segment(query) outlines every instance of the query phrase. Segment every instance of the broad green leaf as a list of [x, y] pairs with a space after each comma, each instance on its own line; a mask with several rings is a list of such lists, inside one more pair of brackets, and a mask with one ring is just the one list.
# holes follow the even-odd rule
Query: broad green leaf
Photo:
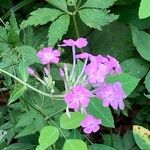
[[114, 127], [114, 120], [110, 110], [109, 107], [104, 107], [102, 104], [102, 100], [95, 98], [91, 98], [91, 100], [89, 106], [87, 107], [87, 111], [90, 115], [91, 114], [97, 118], [101, 119], [102, 121], [102, 125], [108, 127]]
[[114, 13], [119, 15], [119, 21], [120, 21], [126, 24], [132, 24], [132, 25], [137, 27], [140, 30], [146, 29], [150, 27], [150, 17], [143, 19], [139, 19], [139, 15], [138, 14], [139, 10], [140, 0], [121, 0], [119, 1], [123, 1], [125, 2], [122, 2], [122, 4], [125, 3], [123, 4], [127, 3], [125, 1], [126, 1], [127, 1], [128, 5], [129, 3], [133, 3], [131, 5], [120, 7], [115, 7], [113, 10]]
[[24, 81], [27, 81], [28, 76], [27, 67], [28, 67], [33, 64], [37, 62], [39, 62], [39, 61], [36, 55], [36, 51], [33, 47], [27, 46], [20, 46], [22, 47], [18, 47], [17, 50], [21, 55], [22, 58], [19, 65], [19, 72], [21, 76]]
[[63, 150], [88, 150], [87, 147], [86, 143], [80, 140], [74, 140], [76, 139], [72, 140], [67, 140], [64, 145]]
[[70, 19], [69, 15], [64, 15], [60, 16], [57, 20], [52, 23], [49, 29], [48, 34], [48, 38], [49, 38], [48, 42], [50, 46], [54, 46], [59, 40], [61, 40], [63, 35], [67, 33], [65, 32], [67, 32], [70, 20]]
[[123, 143], [120, 135], [115, 134], [109, 135], [111, 134], [103, 134], [102, 137], [103, 135], [103, 140], [105, 145], [112, 146], [112, 141], [113, 143], [113, 148], [115, 148], [117, 150], [124, 150]]
[[[137, 58], [131, 58], [129, 59], [128, 59], [122, 62], [121, 64], [123, 71], [124, 72], [129, 74], [135, 77], [140, 78], [140, 79], [144, 77], [148, 71], [149, 67], [149, 64], [145, 61], [143, 59]], [[135, 66], [133, 67], [130, 66]]]
[[10, 95], [10, 97], [8, 101], [9, 101], [8, 104], [9, 105], [14, 102], [21, 96], [22, 96], [26, 89], [27, 89], [26, 86], [22, 85], [17, 85], [14, 89]]
[[89, 150], [116, 150], [116, 149], [106, 145], [100, 144], [94, 144], [90, 146], [89, 145]]
[[150, 70], [146, 76], [144, 83], [145, 83], [146, 88], [150, 94]]
[[40, 133], [39, 140], [39, 146], [35, 149], [38, 150], [45, 150], [51, 145], [56, 142], [59, 137], [59, 131], [56, 127], [52, 126], [47, 126], [43, 128]]
[[[136, 144], [134, 139], [133, 132], [130, 130], [128, 130], [123, 136], [122, 140], [123, 144], [124, 150], [134, 150], [131, 148], [135, 147], [135, 143]], [[115, 140], [115, 139], [114, 138], [114, 140]]]
[[60, 10], [67, 11], [67, 7], [66, 0], [45, 0], [54, 6], [60, 9]]
[[83, 22], [88, 26], [92, 28], [99, 29], [97, 30], [102, 30], [102, 26], [106, 25], [115, 20], [119, 17], [118, 16], [113, 14], [107, 14], [110, 12], [105, 10], [91, 9], [81, 9], [79, 12], [80, 17]]
[[85, 114], [83, 114], [79, 112], [70, 112], [71, 118], [70, 118], [65, 114], [67, 113], [62, 114], [60, 118], [60, 124], [61, 128], [66, 129], [74, 129], [79, 127], [81, 122], [85, 117]]
[[150, 43], [149, 45], [150, 41], [150, 34], [146, 33], [147, 32], [137, 30], [135, 27], [132, 27], [132, 33], [133, 43], [137, 49], [137, 50], [142, 57], [148, 61], [150, 61], [150, 54], [149, 56], [150, 52]]
[[36, 145], [32, 145], [24, 143], [14, 143], [16, 144], [12, 144], [7, 147], [5, 147], [5, 150], [22, 150], [20, 149], [25, 150], [30, 150], [36, 147], [34, 146]]
[[137, 0], [117, 0], [115, 4], [118, 5], [129, 5], [136, 1]]
[[90, 1], [92, 0], [87, 0], [83, 6], [81, 7], [87, 7], [100, 8], [108, 8], [113, 5], [116, 0], [106, 0], [108, 1], [100, 0], [94, 0]]
[[35, 124], [31, 124], [27, 126], [16, 135], [15, 138], [17, 138], [29, 135], [36, 133], [37, 130], [36, 129]]
[[148, 0], [141, 0], [140, 6], [139, 9], [139, 18], [142, 19], [146, 18], [150, 16], [150, 1]]
[[109, 76], [107, 80], [109, 82], [113, 83], [117, 81], [121, 82], [124, 90], [127, 95], [127, 96], [131, 94], [138, 84], [140, 80], [140, 79], [125, 73], [120, 74], [122, 75]]
[[132, 38], [131, 32], [129, 27], [128, 27], [124, 24], [119, 22], [115, 22], [108, 25], [103, 28], [103, 32], [102, 32], [95, 30], [92, 34], [90, 38], [90, 46], [91, 52], [96, 54], [111, 55], [115, 57], [119, 60], [121, 61], [125, 60], [130, 57], [132, 57], [134, 56], [134, 52], [135, 48], [133, 47]]
[[150, 131], [147, 129], [141, 126], [135, 125], [133, 127], [133, 132], [134, 138], [137, 144], [140, 148], [142, 150], [149, 150], [150, 146]]
[[40, 8], [36, 10], [32, 12], [31, 11], [31, 16], [24, 22], [28, 25], [35, 25], [33, 26], [41, 25], [45, 24], [50, 21], [53, 21], [62, 14], [62, 12], [56, 9], [44, 8]]

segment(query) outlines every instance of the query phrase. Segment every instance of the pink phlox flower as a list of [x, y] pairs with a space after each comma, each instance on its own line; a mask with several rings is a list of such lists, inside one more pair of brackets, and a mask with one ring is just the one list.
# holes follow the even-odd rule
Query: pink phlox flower
[[88, 114], [85, 119], [81, 122], [81, 126], [85, 129], [83, 129], [84, 133], [89, 134], [93, 132], [95, 133], [96, 132], [100, 129], [100, 126], [102, 123], [101, 119], [97, 119], [93, 116], [89, 114]]
[[57, 64], [59, 62], [59, 58], [61, 54], [59, 50], [54, 50], [50, 47], [45, 47], [47, 48], [44, 48], [37, 53], [37, 55], [39, 58], [42, 64], [47, 64], [52, 63]]
[[78, 54], [76, 55], [76, 59], [87, 59], [91, 54], [84, 52], [80, 54]]
[[31, 75], [35, 75], [35, 71], [31, 68], [29, 67], [27, 68], [27, 72]]
[[101, 63], [99, 64], [92, 62], [91, 63], [87, 65], [85, 69], [85, 73], [88, 77], [89, 82], [95, 84], [99, 83], [103, 83], [105, 80], [108, 73], [108, 69], [107, 66]]
[[89, 57], [91, 62], [95, 62], [97, 64], [106, 64], [108, 62], [108, 58], [100, 55], [96, 56], [92, 55], [89, 55], [91, 56]]
[[86, 108], [88, 105], [90, 101], [90, 97], [91, 95], [90, 91], [83, 86], [81, 85], [77, 85], [79, 86], [76, 86], [69, 92], [65, 94], [64, 99], [67, 104], [69, 108], [74, 109], [76, 111], [78, 111], [79, 108]]
[[79, 48], [83, 48], [83, 47], [87, 46], [88, 42], [87, 42], [86, 38], [78, 38], [76, 41], [71, 39], [65, 40], [63, 40], [63, 44], [59, 46], [75, 46]]
[[113, 109], [117, 110], [119, 107], [122, 111], [123, 110], [125, 106], [124, 105], [124, 100], [126, 97], [126, 95], [124, 91], [123, 90], [122, 86], [120, 82], [116, 82], [112, 84], [108, 83], [110, 84], [105, 83], [99, 87], [95, 90], [95, 93], [98, 98], [102, 99], [103, 103], [103, 106], [108, 107], [109, 105], [113, 107]]
[[121, 74], [122, 73], [122, 69], [118, 61], [113, 57], [108, 55], [107, 57], [109, 61], [108, 60], [108, 64], [109, 70], [111, 75], [114, 75], [116, 73]]

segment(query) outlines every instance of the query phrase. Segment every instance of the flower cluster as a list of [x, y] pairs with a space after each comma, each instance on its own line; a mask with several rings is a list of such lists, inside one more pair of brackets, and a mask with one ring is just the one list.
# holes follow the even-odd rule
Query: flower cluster
[[[100, 128], [102, 121], [87, 113], [86, 110], [90, 102], [91, 97], [97, 97], [103, 102], [103, 106], [106, 107], [110, 106], [115, 110], [119, 109], [123, 110], [125, 106], [124, 105], [124, 99], [127, 97], [120, 82], [110, 83], [106, 83], [106, 78], [110, 75], [121, 74], [122, 70], [120, 65], [118, 61], [113, 57], [108, 55], [104, 57], [105, 56], [97, 55], [97, 56], [84, 52], [80, 54], [76, 54], [76, 48], [82, 48], [88, 45], [88, 41], [84, 38], [80, 38], [76, 40], [69, 39], [67, 40], [63, 40], [63, 44], [58, 46], [66, 47], [67, 46], [72, 47], [73, 61], [72, 69], [68, 68], [68, 64], [64, 64], [64, 65], [60, 70], [60, 75], [63, 79], [66, 92], [64, 96], [64, 100], [67, 105], [66, 112], [69, 118], [71, 113], [69, 113], [70, 109], [74, 111], [80, 111], [86, 114], [86, 118], [81, 122], [81, 126], [84, 128], [84, 132], [88, 134], [92, 132], [97, 132]], [[28, 67], [28, 72], [35, 77], [41, 82], [45, 84], [53, 83], [49, 87], [53, 90], [54, 82], [52, 80], [50, 73], [50, 68], [51, 64], [57, 64], [60, 59], [60, 54], [61, 54], [59, 50], [54, 50], [50, 47], [47, 47], [38, 52], [37, 55], [43, 65], [48, 65], [44, 69], [44, 71], [47, 76], [44, 81], [40, 79], [32, 69]], [[80, 60], [84, 61], [83, 67], [78, 75], [76, 75], [76, 63]]]

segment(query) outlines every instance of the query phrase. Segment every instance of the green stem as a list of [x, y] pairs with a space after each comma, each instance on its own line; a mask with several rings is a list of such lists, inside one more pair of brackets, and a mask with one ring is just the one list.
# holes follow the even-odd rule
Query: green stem
[[22, 80], [13, 75], [8, 72], [4, 70], [0, 69], [0, 72], [2, 72], [7, 75], [13, 78], [22, 84], [26, 86], [34, 91], [38, 92], [38, 93], [46, 96], [52, 98], [61, 98], [65, 96], [61, 95], [51, 95], [47, 93], [41, 91], [28, 84]]
[[79, 33], [77, 25], [76, 17], [77, 16], [73, 15], [72, 14], [73, 20], [74, 25], [77, 38], [81, 37], [79, 35]]

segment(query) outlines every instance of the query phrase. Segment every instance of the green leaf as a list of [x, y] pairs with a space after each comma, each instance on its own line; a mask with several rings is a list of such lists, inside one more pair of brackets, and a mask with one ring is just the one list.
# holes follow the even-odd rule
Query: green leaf
[[21, 76], [24, 81], [27, 81], [28, 76], [27, 67], [28, 67], [36, 62], [40, 62], [39, 61], [36, 55], [36, 51], [33, 47], [27, 46], [20, 46], [22, 47], [18, 47], [17, 50], [21, 55], [22, 58], [19, 65], [19, 72]]
[[11, 12], [10, 21], [10, 25], [13, 30], [17, 33], [19, 34], [19, 29], [18, 25], [14, 12]]
[[88, 26], [92, 28], [99, 29], [97, 30], [102, 30], [102, 26], [106, 25], [115, 20], [119, 17], [118, 16], [113, 14], [107, 14], [110, 12], [105, 10], [91, 9], [81, 9], [79, 12], [80, 17], [83, 22]]
[[117, 81], [121, 82], [124, 90], [127, 96], [131, 94], [138, 84], [140, 80], [140, 79], [125, 73], [120, 74], [122, 75], [109, 76], [107, 80], [109, 82], [113, 83]]
[[139, 9], [139, 18], [142, 19], [146, 18], [150, 16], [150, 1], [148, 0], [141, 0], [140, 6]]
[[7, 33], [5, 28], [1, 26], [0, 27], [0, 34], [1, 32], [0, 38], [0, 42], [5, 42], [7, 39]]
[[17, 85], [14, 89], [10, 96], [9, 100], [7, 101], [9, 101], [8, 104], [9, 105], [14, 102], [21, 96], [22, 96], [26, 89], [27, 89], [26, 86], [22, 85]]
[[89, 106], [87, 107], [87, 111], [90, 115], [91, 114], [97, 118], [101, 119], [102, 121], [102, 125], [108, 127], [114, 127], [114, 120], [110, 110], [109, 107], [104, 107], [102, 104], [102, 100], [95, 98], [91, 98], [91, 100]]
[[116, 149], [106, 145], [100, 144], [94, 144], [90, 146], [89, 145], [89, 150], [116, 150]]
[[141, 126], [135, 125], [133, 127], [133, 132], [134, 138], [137, 144], [140, 148], [140, 149], [144, 150], [148, 150], [150, 147], [150, 131], [147, 129]]
[[132, 52], [136, 49], [133, 47], [132, 38], [131, 32], [129, 27], [128, 27], [124, 24], [119, 22], [115, 22], [108, 25], [103, 28], [103, 32], [97, 31], [95, 30], [92, 34], [90, 38], [90, 46], [91, 52], [96, 54], [111, 55], [115, 57], [121, 61], [128, 59], [126, 58], [132, 57], [134, 56], [134, 52]]
[[150, 43], [149, 45], [150, 41], [150, 34], [146, 33], [147, 32], [137, 30], [135, 27], [131, 27], [132, 29], [132, 33], [133, 43], [137, 49], [137, 50], [142, 57], [147, 60], [150, 61], [150, 54], [149, 56], [150, 52]]
[[144, 83], [145, 83], [146, 88], [150, 94], [150, 70], [146, 76]]
[[39, 146], [35, 149], [38, 150], [45, 150], [51, 145], [56, 142], [59, 137], [59, 130], [55, 127], [51, 126], [47, 126], [43, 128], [40, 133], [39, 140]]
[[116, 0], [106, 0], [108, 1], [100, 0], [94, 0], [90, 1], [92, 0], [87, 0], [83, 6], [81, 7], [87, 7], [100, 8], [108, 8], [113, 5]]
[[32, 145], [23, 143], [18, 143], [16, 144], [12, 144], [7, 147], [5, 147], [5, 150], [22, 150], [20, 149], [25, 150], [30, 150], [36, 147], [34, 146], [36, 145]]
[[67, 140], [64, 145], [63, 150], [88, 150], [85, 142], [84, 142], [80, 140]]
[[[145, 61], [143, 59], [137, 58], [130, 58], [132, 59], [128, 59], [122, 62], [121, 64], [123, 71], [124, 72], [129, 74], [135, 77], [140, 78], [140, 79], [144, 77], [148, 71], [149, 67], [149, 64]], [[135, 67], [130, 67], [133, 66]]]
[[54, 46], [59, 40], [61, 40], [63, 35], [67, 33], [65, 32], [67, 32], [70, 20], [70, 19], [69, 15], [64, 15], [60, 16], [57, 20], [52, 23], [49, 29], [48, 34], [48, 38], [49, 38], [48, 42], [50, 46]]
[[33, 26], [41, 25], [45, 24], [50, 21], [53, 21], [62, 14], [62, 12], [56, 9], [44, 8], [40, 8], [36, 10], [32, 12], [31, 11], [31, 16], [24, 22], [28, 25], [35, 25]]
[[18, 133], [19, 134], [14, 137], [17, 138], [18, 138], [29, 135], [36, 133], [37, 129], [36, 131], [36, 128], [34, 124], [31, 124], [27, 126], [22, 130]]
[[83, 114], [79, 112], [70, 112], [71, 116], [71, 118], [70, 118], [65, 114], [67, 113], [62, 114], [60, 118], [60, 124], [61, 128], [66, 129], [74, 129], [79, 127], [81, 122], [85, 117], [85, 114]]
[[67, 7], [66, 0], [47, 0], [47, 2], [48, 2], [54, 6], [60, 9], [60, 10], [67, 11]]

